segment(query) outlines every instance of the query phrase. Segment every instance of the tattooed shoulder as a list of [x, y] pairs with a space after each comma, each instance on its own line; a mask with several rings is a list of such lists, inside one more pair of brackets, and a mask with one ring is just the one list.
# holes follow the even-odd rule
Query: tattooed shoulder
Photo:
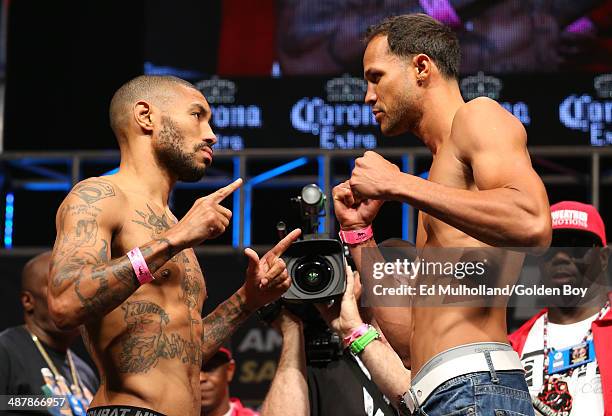
[[[58, 232], [62, 229], [63, 224], [66, 224], [73, 220], [82, 219], [89, 221], [95, 220], [99, 225], [104, 225], [112, 229], [114, 234], [120, 230], [124, 221], [126, 198], [120, 187], [105, 179], [97, 178], [89, 178], [79, 183], [72, 189], [59, 208], [56, 217], [56, 223], [59, 227]], [[103, 200], [108, 202], [99, 203]]]
[[71, 190], [71, 194], [77, 196], [82, 200], [89, 205], [93, 204], [103, 199], [113, 197], [116, 195], [115, 185], [106, 180], [98, 178], [90, 178], [92, 179], [87, 179], [79, 183]]

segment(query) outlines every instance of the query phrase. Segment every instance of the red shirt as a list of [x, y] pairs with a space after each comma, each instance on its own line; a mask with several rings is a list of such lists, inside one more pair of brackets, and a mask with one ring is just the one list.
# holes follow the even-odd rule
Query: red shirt
[[231, 411], [230, 415], [233, 416], [260, 416], [259, 413], [251, 409], [247, 408], [243, 406], [239, 399], [235, 398], [230, 398], [230, 403], [232, 408]]
[[[595, 348], [595, 352], [601, 377], [602, 391], [604, 403], [604, 416], [612, 416], [612, 308], [601, 319], [593, 321], [591, 326]], [[522, 351], [530, 331], [535, 322], [548, 310], [543, 309], [508, 337], [512, 346], [519, 356], [522, 356]], [[612, 300], [612, 292], [610, 292], [608, 297]]]

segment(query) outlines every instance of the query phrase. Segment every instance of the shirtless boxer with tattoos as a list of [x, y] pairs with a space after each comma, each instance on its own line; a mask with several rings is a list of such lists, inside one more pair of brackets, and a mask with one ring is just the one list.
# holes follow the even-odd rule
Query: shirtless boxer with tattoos
[[204, 96], [190, 83], [174, 77], [140, 76], [124, 84], [115, 94], [110, 105], [111, 126], [117, 138], [121, 153], [120, 169], [115, 175], [83, 180], [74, 187], [58, 209], [56, 220], [57, 236], [53, 252], [48, 297], [51, 316], [59, 328], [73, 328], [81, 325], [86, 345], [100, 372], [101, 384], [88, 411], [89, 415], [200, 415], [199, 372], [202, 360], [209, 358], [227, 337], [259, 307], [278, 298], [290, 285], [290, 279], [280, 255], [300, 234], [296, 229], [261, 258], [251, 249], [244, 250], [249, 262], [245, 282], [234, 294], [202, 320], [201, 312], [206, 293], [204, 277], [192, 247], [221, 235], [228, 226], [232, 213], [220, 203], [241, 185], [241, 178], [205, 197], [198, 199], [179, 222], [168, 207], [169, 194], [177, 181], [198, 181], [211, 163], [216, 139], [209, 124], [211, 110]]
[[[372, 274], [362, 270], [362, 248], [376, 247], [370, 226], [384, 200], [409, 203], [420, 211], [416, 243], [417, 248], [504, 247], [532, 247], [534, 252], [541, 253], [550, 245], [551, 225], [547, 195], [541, 180], [532, 168], [526, 145], [526, 132], [519, 121], [494, 101], [483, 97], [464, 103], [458, 86], [459, 48], [457, 39], [451, 30], [425, 14], [395, 16], [370, 29], [363, 61], [364, 72], [368, 85], [365, 101], [370, 104], [383, 133], [389, 136], [412, 132], [431, 150], [433, 158], [428, 180], [400, 172], [399, 168], [371, 150], [356, 161], [350, 180], [337, 186], [333, 191], [335, 212], [362, 278]], [[375, 307], [371, 310], [386, 339], [412, 372], [412, 388], [391, 372], [372, 376], [387, 397], [416, 414], [438, 415], [449, 414], [492, 414], [497, 410], [533, 414], [521, 364], [507, 343], [506, 308], [474, 307]], [[350, 335], [359, 321], [349, 319], [335, 326], [342, 336]], [[389, 365], [396, 361], [383, 360], [380, 365]]]

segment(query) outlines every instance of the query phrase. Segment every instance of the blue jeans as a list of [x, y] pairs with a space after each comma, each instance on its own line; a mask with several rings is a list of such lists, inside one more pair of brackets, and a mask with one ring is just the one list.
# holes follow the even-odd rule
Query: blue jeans
[[416, 414], [422, 416], [534, 416], [534, 411], [523, 371], [500, 371], [493, 373], [487, 371], [472, 373], [452, 378], [436, 388], [423, 404]]

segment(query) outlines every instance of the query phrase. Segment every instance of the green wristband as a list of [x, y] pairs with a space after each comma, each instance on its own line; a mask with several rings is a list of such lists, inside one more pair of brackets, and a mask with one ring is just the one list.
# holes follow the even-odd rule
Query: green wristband
[[377, 331], [374, 327], [370, 327], [366, 332], [351, 343], [349, 347], [352, 354], [357, 355], [363, 351], [368, 344], [380, 337], [379, 333]]

